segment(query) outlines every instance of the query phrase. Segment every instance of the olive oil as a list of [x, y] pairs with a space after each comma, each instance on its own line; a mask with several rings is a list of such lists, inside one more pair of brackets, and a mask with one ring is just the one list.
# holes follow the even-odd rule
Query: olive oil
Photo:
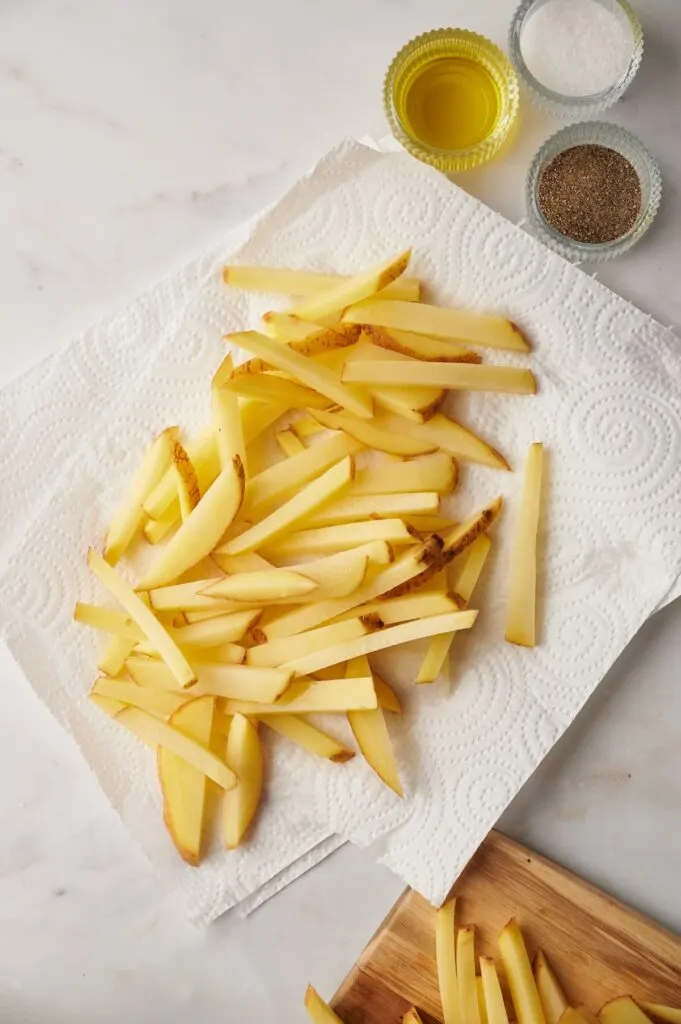
[[403, 109], [396, 112], [410, 133], [427, 145], [440, 150], [463, 150], [481, 143], [491, 135], [499, 120], [502, 104], [502, 99], [496, 81], [481, 63], [457, 55], [428, 61], [415, 70], [402, 96]]

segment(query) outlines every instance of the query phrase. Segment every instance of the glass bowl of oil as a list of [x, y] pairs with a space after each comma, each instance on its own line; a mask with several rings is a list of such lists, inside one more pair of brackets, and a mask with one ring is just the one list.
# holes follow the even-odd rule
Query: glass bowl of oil
[[394, 138], [414, 156], [448, 174], [472, 168], [492, 159], [504, 144], [518, 112], [519, 88], [514, 68], [503, 52], [485, 37], [463, 29], [438, 29], [418, 36], [405, 45], [392, 61], [384, 82], [384, 107]]

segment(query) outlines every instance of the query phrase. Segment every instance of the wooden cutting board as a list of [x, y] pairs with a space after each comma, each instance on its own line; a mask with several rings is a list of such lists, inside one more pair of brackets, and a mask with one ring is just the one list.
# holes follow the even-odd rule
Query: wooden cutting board
[[[457, 896], [457, 923], [476, 925], [476, 952], [498, 958], [496, 938], [511, 916], [519, 919], [532, 957], [539, 947], [547, 954], [573, 1006], [583, 1004], [595, 1011], [614, 996], [630, 994], [639, 999], [681, 1006], [681, 939], [551, 862], [497, 832], [491, 833], [463, 872], [451, 893]], [[332, 1004], [346, 1024], [401, 1024], [403, 1014], [413, 1004], [421, 1011], [425, 1022], [442, 1022], [435, 963], [435, 909], [409, 889], [399, 900], [341, 986]]]

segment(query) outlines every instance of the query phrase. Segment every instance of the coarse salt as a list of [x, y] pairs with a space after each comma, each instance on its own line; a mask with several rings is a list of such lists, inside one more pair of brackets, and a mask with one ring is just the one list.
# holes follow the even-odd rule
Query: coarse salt
[[631, 61], [634, 44], [632, 29], [624, 14], [615, 12], [597, 0], [549, 0], [531, 15], [524, 24], [520, 43], [523, 58], [531, 74], [548, 89], [568, 96], [589, 96], [606, 90], [617, 83], [625, 76]]

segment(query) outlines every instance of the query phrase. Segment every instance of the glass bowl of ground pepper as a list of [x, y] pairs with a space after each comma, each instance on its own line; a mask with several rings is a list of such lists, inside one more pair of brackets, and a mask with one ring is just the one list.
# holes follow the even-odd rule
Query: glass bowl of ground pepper
[[569, 126], [549, 138], [538, 151], [529, 170], [526, 187], [526, 201], [528, 216], [538, 236], [545, 244], [573, 262], [603, 261], [621, 254], [633, 246], [649, 228], [658, 210], [662, 188], [661, 175], [656, 161], [637, 137], [614, 124], [590, 121]]

